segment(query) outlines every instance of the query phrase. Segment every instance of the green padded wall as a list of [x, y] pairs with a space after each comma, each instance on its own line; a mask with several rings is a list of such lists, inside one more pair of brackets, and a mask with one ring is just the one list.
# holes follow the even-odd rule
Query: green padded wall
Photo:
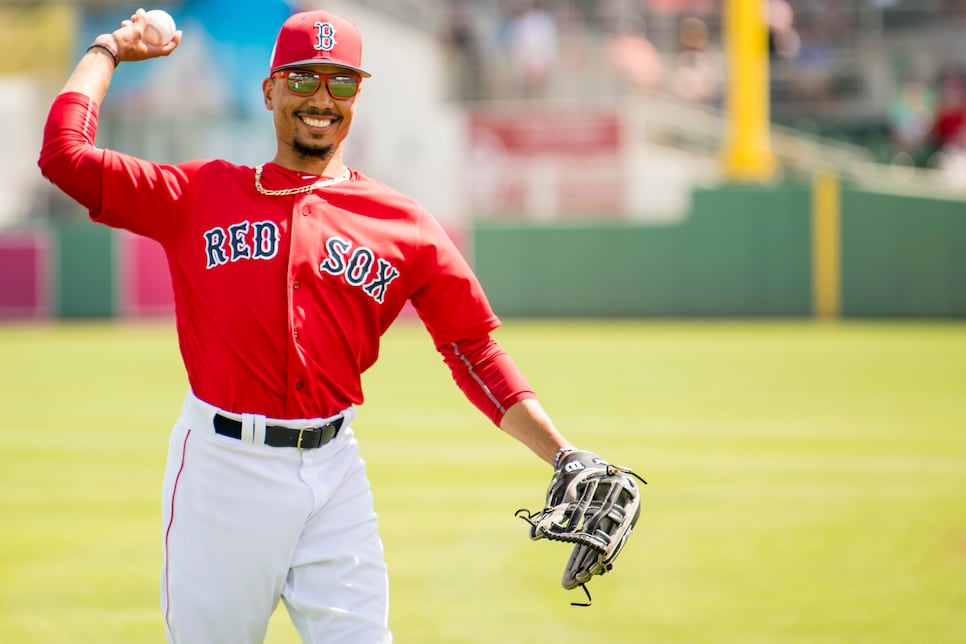
[[842, 314], [846, 316], [933, 317], [966, 317], [966, 202], [879, 194], [847, 189], [842, 193]]
[[57, 316], [64, 318], [106, 318], [115, 315], [115, 265], [113, 231], [107, 227], [87, 222], [71, 222], [52, 225], [52, 233], [56, 248], [55, 271], [55, 311]]
[[624, 223], [576, 223], [478, 222], [473, 233], [474, 266], [498, 314], [526, 316], [718, 316], [763, 315], [798, 316], [811, 314], [809, 187], [789, 185], [780, 189], [732, 185], [723, 189], [695, 191], [692, 213], [683, 223], [659, 225]]

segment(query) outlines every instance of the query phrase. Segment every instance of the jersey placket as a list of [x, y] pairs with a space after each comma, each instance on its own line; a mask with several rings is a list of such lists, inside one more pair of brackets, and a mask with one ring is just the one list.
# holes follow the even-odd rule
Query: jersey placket
[[321, 239], [320, 220], [318, 215], [319, 197], [310, 193], [296, 197], [292, 208], [288, 282], [289, 303], [288, 354], [286, 410], [289, 414], [297, 414], [297, 409], [304, 409], [303, 399], [310, 394], [311, 377], [306, 368], [307, 361], [304, 356], [304, 329], [307, 316], [311, 315], [312, 299], [311, 279], [317, 279], [315, 267], [317, 263], [317, 240]]

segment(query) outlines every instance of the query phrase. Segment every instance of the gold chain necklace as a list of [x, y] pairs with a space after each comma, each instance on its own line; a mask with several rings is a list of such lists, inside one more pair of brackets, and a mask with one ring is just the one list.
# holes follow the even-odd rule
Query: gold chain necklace
[[290, 188], [278, 190], [270, 190], [263, 187], [261, 183], [261, 177], [263, 170], [264, 164], [256, 166], [254, 181], [256, 189], [260, 194], [268, 196], [282, 196], [306, 193], [348, 180], [350, 177], [350, 171], [348, 167], [340, 177], [329, 179], [321, 179], [311, 184], [295, 188]]

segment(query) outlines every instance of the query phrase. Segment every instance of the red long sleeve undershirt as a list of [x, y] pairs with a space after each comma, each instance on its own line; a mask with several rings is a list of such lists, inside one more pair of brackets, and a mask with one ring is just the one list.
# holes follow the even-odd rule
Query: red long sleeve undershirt
[[79, 93], [62, 94], [54, 103], [45, 125], [43, 143], [38, 163], [43, 175], [68, 195], [93, 212], [99, 212], [102, 204], [103, 174], [103, 150], [95, 147], [98, 116], [98, 105], [88, 97]]
[[520, 400], [536, 397], [529, 384], [510, 357], [497, 342], [488, 335], [481, 338], [459, 341], [438, 348], [450, 370], [456, 383], [470, 401], [498, 426], [507, 409]]

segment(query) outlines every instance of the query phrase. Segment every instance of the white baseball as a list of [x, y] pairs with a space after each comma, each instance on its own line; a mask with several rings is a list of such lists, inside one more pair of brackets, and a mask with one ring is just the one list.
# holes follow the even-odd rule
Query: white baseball
[[176, 31], [175, 21], [169, 13], [160, 9], [154, 9], [146, 12], [147, 25], [145, 27], [143, 37], [144, 42], [153, 45], [163, 45], [171, 41]]

